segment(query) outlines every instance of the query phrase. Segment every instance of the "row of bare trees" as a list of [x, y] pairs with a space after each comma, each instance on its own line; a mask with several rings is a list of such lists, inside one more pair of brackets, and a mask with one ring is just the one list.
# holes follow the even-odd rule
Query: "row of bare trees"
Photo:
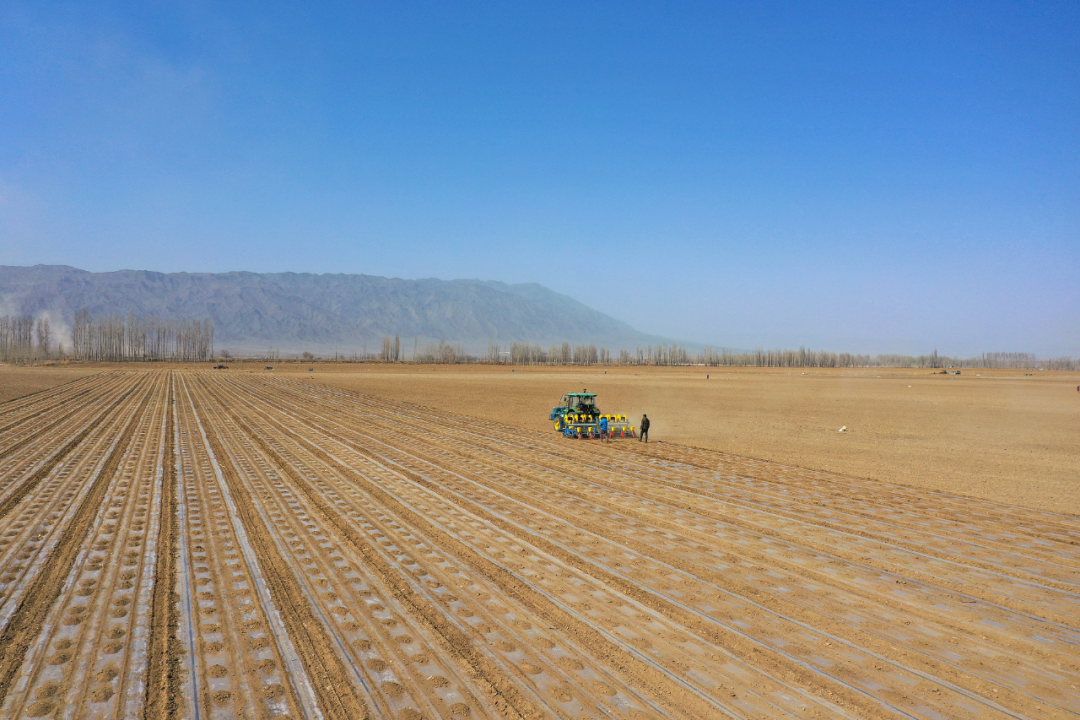
[[1039, 359], [1035, 354], [1010, 352], [983, 353], [978, 356], [967, 358], [939, 355], [935, 349], [931, 354], [917, 356], [895, 355], [879, 355], [874, 357], [870, 365], [890, 367], [941, 368], [999, 369], [1019, 369], [1064, 370], [1075, 371], [1080, 370], [1080, 359], [1068, 357], [1048, 358]]
[[380, 355], [380, 359], [384, 362], [398, 362], [402, 360], [401, 351], [400, 336], [395, 336], [392, 340], [388, 335], [384, 335], [382, 342], [382, 347]]
[[188, 362], [209, 361], [214, 355], [214, 327], [212, 319], [162, 319], [155, 316], [140, 317], [130, 313], [127, 317], [118, 315], [94, 316], [85, 308], [76, 315], [72, 329], [72, 357], [79, 360], [123, 362], [127, 361], [168, 360]]
[[767, 350], [759, 348], [751, 352], [735, 352], [726, 348], [719, 350], [707, 346], [697, 358], [702, 365], [715, 366], [785, 367], [866, 367], [875, 364], [869, 355], [809, 350], [802, 346], [798, 350], [784, 349]]
[[[725, 348], [717, 349], [708, 346], [695, 352], [677, 344], [648, 345], [630, 350], [623, 348], [615, 355], [607, 348], [592, 344], [563, 342], [545, 347], [537, 343], [515, 342], [505, 345], [490, 340], [486, 352], [478, 355], [468, 353], [460, 343], [454, 344], [443, 340], [420, 347], [417, 337], [411, 355], [402, 351], [400, 337], [383, 336], [381, 353], [369, 354], [365, 345], [363, 353], [335, 354], [335, 359], [352, 361], [413, 362], [428, 364], [480, 363], [526, 365], [611, 365], [745, 367], [810, 368], [891, 367], [926, 368], [996, 368], [1013, 369], [1080, 370], [1080, 360], [1067, 357], [1043, 359], [1029, 353], [985, 353], [977, 357], [965, 358], [939, 355], [937, 351], [917, 356], [890, 354], [871, 355], [815, 350], [802, 347], [796, 349], [756, 349], [752, 351], [736, 351]], [[305, 352], [302, 359], [314, 359], [313, 353]]]
[[214, 327], [211, 319], [161, 319], [153, 316], [145, 317], [111, 315], [96, 317], [84, 309], [77, 314], [71, 329], [71, 345], [66, 349], [63, 342], [55, 342], [50, 319], [47, 315], [0, 316], [0, 362], [20, 363], [57, 358], [96, 361], [131, 361], [152, 360], [209, 361], [214, 355]]
[[608, 349], [590, 344], [571, 344], [567, 342], [545, 348], [537, 344], [517, 342], [511, 344], [509, 351], [503, 351], [499, 344], [489, 341], [487, 354], [479, 360], [488, 363], [572, 365], [610, 364], [664, 366], [803, 367], [816, 368], [881, 367], [942, 368], [946, 367], [1065, 370], [1080, 370], [1080, 360], [1066, 357], [1041, 360], [1031, 353], [985, 353], [972, 359], [939, 355], [936, 349], [931, 353], [919, 356], [858, 354], [806, 349], [757, 349], [747, 352], [706, 346], [701, 352], [692, 352], [678, 344], [637, 347], [632, 351], [622, 348], [614, 358]]
[[593, 344], [572, 344], [564, 341], [561, 345], [552, 345], [546, 348], [537, 343], [513, 342], [507, 351], [503, 351], [500, 344], [489, 341], [488, 350], [482, 361], [492, 363], [507, 363], [521, 365], [537, 364], [582, 365], [605, 364], [612, 362], [609, 349]]
[[466, 362], [477, 359], [468, 355], [461, 344], [454, 344], [448, 343], [444, 340], [440, 340], [438, 344], [430, 343], [423, 347], [414, 350], [412, 361], [427, 364], [453, 364], [461, 362]]
[[29, 362], [50, 356], [53, 352], [51, 323], [47, 316], [15, 315], [13, 316], [0, 316], [0, 361], [11, 363]]
[[1080, 359], [1065, 357], [1049, 358], [1039, 361], [1038, 368], [1045, 370], [1057, 370], [1080, 371]]
[[608, 347], [597, 347], [594, 343], [573, 343], [565, 342], [544, 348], [538, 343], [513, 342], [506, 352], [499, 344], [489, 341], [488, 350], [482, 361], [493, 363], [506, 363], [520, 365], [544, 364], [559, 365], [586, 365], [618, 363], [624, 364], [673, 365], [702, 364], [700, 356], [696, 356], [678, 345], [637, 348], [634, 354], [623, 348], [614, 359]]

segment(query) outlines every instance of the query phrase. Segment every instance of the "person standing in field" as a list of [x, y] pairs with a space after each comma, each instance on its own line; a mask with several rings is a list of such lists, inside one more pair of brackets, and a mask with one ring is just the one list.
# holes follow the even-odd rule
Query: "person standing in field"
[[640, 427], [641, 433], [639, 438], [639, 442], [643, 440], [644, 442], [648, 443], [648, 431], [649, 433], [650, 422], [646, 414], [644, 414], [641, 420]]
[[599, 423], [600, 439], [605, 442], [609, 441], [610, 437], [609, 428], [608, 418], [606, 416], [602, 416]]

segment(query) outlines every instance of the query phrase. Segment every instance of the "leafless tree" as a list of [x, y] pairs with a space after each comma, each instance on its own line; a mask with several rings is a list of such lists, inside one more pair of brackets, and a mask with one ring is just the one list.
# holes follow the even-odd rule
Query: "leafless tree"
[[40, 316], [37, 320], [36, 331], [39, 351], [43, 357], [48, 357], [50, 348], [51, 334], [50, 321], [47, 316]]
[[72, 328], [72, 351], [76, 359], [102, 361], [175, 360], [187, 362], [207, 361], [213, 356], [214, 342], [214, 325], [211, 319], [162, 320], [152, 316], [146, 317], [110, 315], [96, 318], [85, 308], [76, 314]]

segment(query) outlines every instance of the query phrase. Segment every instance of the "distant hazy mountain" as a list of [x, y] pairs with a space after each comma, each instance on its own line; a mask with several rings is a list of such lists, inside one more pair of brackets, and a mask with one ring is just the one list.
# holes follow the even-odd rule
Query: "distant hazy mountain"
[[517, 340], [545, 344], [560, 342], [592, 342], [613, 350], [663, 342], [663, 338], [647, 335], [577, 301], [536, 284], [509, 285], [499, 282], [468, 280], [405, 280], [363, 275], [286, 273], [163, 273], [127, 270], [97, 274], [65, 266], [37, 266], [31, 267], [0, 266], [0, 314], [48, 314], [54, 326], [65, 332], [76, 312], [85, 307], [95, 314], [113, 313], [214, 319], [218, 348], [257, 351], [272, 346], [287, 353], [307, 350], [353, 352], [366, 345], [369, 351], [377, 351], [383, 335], [400, 335], [403, 347], [410, 350], [417, 335], [421, 345], [443, 339], [473, 350], [485, 349], [489, 339], [505, 345]]

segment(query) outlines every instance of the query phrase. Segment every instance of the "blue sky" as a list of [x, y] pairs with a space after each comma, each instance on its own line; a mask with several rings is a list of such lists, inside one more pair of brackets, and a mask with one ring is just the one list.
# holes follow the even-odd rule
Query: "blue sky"
[[0, 5], [0, 265], [67, 264], [90, 270], [350, 272], [402, 277], [476, 278], [542, 283], [651, 333], [737, 347], [799, 346], [872, 353], [1022, 351], [1080, 356], [1080, 4], [1070, 3], [345, 3], [28, 3], [10, 0]]

